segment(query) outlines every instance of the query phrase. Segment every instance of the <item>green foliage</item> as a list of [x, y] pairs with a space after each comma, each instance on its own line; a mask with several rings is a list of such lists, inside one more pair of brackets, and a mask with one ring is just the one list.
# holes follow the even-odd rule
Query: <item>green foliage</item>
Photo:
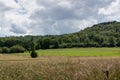
[[2, 53], [2, 50], [0, 46], [0, 53]]
[[50, 45], [50, 39], [49, 38], [45, 38], [42, 40], [41, 47], [43, 49], [49, 49]]
[[59, 46], [61, 48], [72, 48], [72, 46], [73, 45], [64, 43]]
[[17, 39], [15, 39], [9, 38], [11, 39], [7, 39], [4, 43], [5, 46], [6, 44], [6, 47], [11, 47], [18, 44], [21, 45], [22, 43], [22, 41]]
[[52, 47], [50, 48], [59, 48], [59, 43], [57, 39], [53, 39], [51, 42]]
[[114, 37], [110, 37], [109, 41], [110, 47], [112, 47], [116, 46], [116, 39]]
[[25, 51], [25, 50], [22, 46], [16, 45], [10, 48], [10, 53], [24, 53]]
[[30, 52], [31, 58], [35, 58], [39, 56], [38, 55], [36, 51], [35, 52], [36, 48], [36, 45], [34, 39], [33, 41], [33, 36], [31, 39], [31, 43], [30, 46], [31, 44], [30, 48], [31, 54]]
[[120, 38], [118, 38], [117, 41], [117, 46], [120, 47]]
[[31, 43], [31, 51], [35, 51], [35, 42], [33, 40]]
[[39, 56], [38, 55], [37, 52], [33, 51], [31, 53], [31, 58], [35, 58]]
[[7, 47], [3, 47], [2, 49], [2, 53], [9, 53], [10, 51], [11, 50]]
[[36, 50], [37, 50], [41, 49], [41, 45], [38, 41], [36, 45]]

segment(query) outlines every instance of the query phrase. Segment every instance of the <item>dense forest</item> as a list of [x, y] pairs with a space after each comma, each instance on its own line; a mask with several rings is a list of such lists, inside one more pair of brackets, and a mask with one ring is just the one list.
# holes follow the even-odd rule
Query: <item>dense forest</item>
[[112, 22], [106, 22], [97, 24], [75, 33], [59, 35], [54, 35], [38, 36], [34, 36], [30, 35], [26, 36], [12, 37], [1, 37], [0, 40], [0, 51], [3, 51], [1, 50], [8, 52], [12, 52], [10, 53], [17, 52], [13, 50], [19, 48], [20, 48], [19, 52], [24, 52], [26, 50], [30, 50], [31, 41], [34, 41], [36, 46], [36, 49], [46, 49], [61, 48], [65, 48], [82, 47], [120, 47], [120, 22], [114, 21], [110, 21]]

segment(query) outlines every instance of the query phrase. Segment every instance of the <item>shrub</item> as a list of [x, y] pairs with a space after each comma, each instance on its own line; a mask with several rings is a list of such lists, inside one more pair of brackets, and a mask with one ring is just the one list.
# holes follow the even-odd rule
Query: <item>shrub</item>
[[9, 53], [10, 51], [11, 50], [7, 47], [3, 47], [2, 49], [2, 53]]
[[21, 46], [16, 45], [16, 46], [11, 47], [10, 49], [10, 53], [24, 53], [25, 52], [25, 48], [24, 48]]
[[31, 58], [35, 58], [39, 56], [38, 55], [37, 52], [33, 51], [31, 53]]
[[2, 49], [0, 47], [0, 53], [2, 53]]

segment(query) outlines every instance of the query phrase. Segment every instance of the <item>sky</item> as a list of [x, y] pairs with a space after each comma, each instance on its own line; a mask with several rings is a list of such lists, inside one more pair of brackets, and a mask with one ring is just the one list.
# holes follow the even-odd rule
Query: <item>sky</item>
[[103, 22], [112, 21], [119, 21], [120, 19], [120, 0], [0, 0], [0, 37], [8, 36], [12, 36], [31, 35], [58, 35], [63, 34], [76, 32], [81, 30], [87, 27], [90, 27], [95, 24]]

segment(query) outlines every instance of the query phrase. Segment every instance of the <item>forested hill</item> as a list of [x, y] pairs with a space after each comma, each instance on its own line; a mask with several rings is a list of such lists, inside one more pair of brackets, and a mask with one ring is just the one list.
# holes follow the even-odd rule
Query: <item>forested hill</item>
[[113, 22], [108, 22], [97, 24], [75, 33], [59, 35], [42, 36], [27, 36], [21, 37], [23, 36], [17, 37], [8, 37], [0, 38], [0, 47], [7, 47], [9, 48], [13, 46], [18, 45], [24, 47], [25, 49], [29, 49], [30, 47], [31, 40], [33, 40], [36, 44], [36, 49], [40, 49], [57, 48], [64, 48], [81, 47], [119, 47], [120, 45], [120, 22], [112, 21]]

